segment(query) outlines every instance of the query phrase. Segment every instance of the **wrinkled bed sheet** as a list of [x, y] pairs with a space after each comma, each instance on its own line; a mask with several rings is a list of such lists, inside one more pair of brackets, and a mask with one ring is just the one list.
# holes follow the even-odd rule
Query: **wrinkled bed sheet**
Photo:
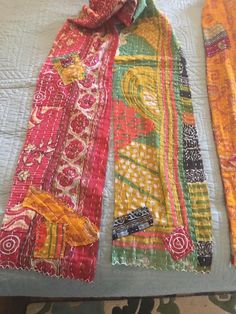
[[[205, 168], [209, 184], [214, 232], [214, 256], [212, 273], [208, 275], [201, 274], [170, 272], [164, 272], [121, 266], [111, 266], [111, 230], [113, 211], [113, 156], [110, 152], [104, 197], [100, 247], [95, 283], [89, 284], [77, 281], [49, 278], [33, 272], [13, 271], [0, 270], [0, 296], [15, 296], [68, 297], [101, 297], [146, 296], [226, 291], [234, 291], [236, 286], [236, 269], [231, 268], [229, 262], [229, 248], [228, 227], [218, 161], [214, 144], [207, 95], [205, 77], [205, 65], [203, 43], [201, 28], [201, 11], [203, 4], [203, 0], [160, 0], [155, 3], [169, 18], [187, 58], [190, 81], [193, 97], [193, 102]], [[20, 0], [0, 0], [1, 7], [0, 16], [1, 25], [0, 32], [0, 210], [4, 211], [10, 191], [12, 179], [18, 156], [24, 140], [31, 103], [33, 93], [38, 73], [58, 31], [67, 17], [76, 14], [84, 2], [83, 0]]]

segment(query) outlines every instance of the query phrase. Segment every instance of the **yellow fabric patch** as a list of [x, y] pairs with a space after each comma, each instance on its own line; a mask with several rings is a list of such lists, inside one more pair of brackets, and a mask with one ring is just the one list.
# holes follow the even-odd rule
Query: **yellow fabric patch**
[[147, 40], [147, 41], [153, 48], [157, 48], [157, 44], [160, 36], [159, 27], [158, 29], [159, 18], [156, 16], [155, 16], [151, 18], [146, 18], [141, 21], [136, 28], [133, 33], [142, 37]]
[[85, 70], [84, 66], [81, 61], [79, 56], [75, 54], [71, 54], [73, 55], [69, 55], [58, 58], [53, 59], [53, 64], [60, 76], [64, 85], [67, 85], [75, 81], [83, 79], [85, 74]]
[[157, 90], [156, 86], [157, 86], [156, 74], [155, 70], [151, 67], [136, 66], [127, 71], [124, 75], [122, 82], [122, 90], [125, 97], [128, 105], [135, 108], [135, 110], [144, 117], [150, 119], [154, 122], [158, 123], [160, 119], [160, 109], [157, 102], [157, 96], [156, 94]]
[[53, 259], [59, 259], [64, 257], [65, 245], [65, 239], [64, 237], [65, 229], [64, 225], [60, 224], [54, 224], [47, 221], [43, 219], [42, 219], [37, 223], [36, 228], [36, 236], [34, 254], [34, 258]]
[[98, 229], [87, 217], [79, 216], [73, 209], [69, 207], [49, 193], [39, 190], [35, 189], [31, 187], [28, 192], [23, 202], [23, 206], [30, 209], [34, 210], [39, 214], [45, 218], [49, 222], [55, 224], [61, 224], [65, 225], [65, 242], [71, 246], [82, 246], [91, 244], [98, 240]]
[[155, 227], [150, 227], [149, 230], [164, 230], [168, 229], [172, 230], [173, 226], [173, 222], [171, 218], [171, 213], [166, 208], [158, 167], [159, 161], [159, 152], [157, 148], [136, 142], [131, 142], [131, 144], [126, 147], [119, 150], [119, 160], [115, 166], [116, 177], [115, 180], [115, 190], [117, 194], [115, 198], [115, 217], [118, 217], [127, 214], [127, 211], [134, 210], [143, 204], [148, 207], [153, 217], [155, 223]]

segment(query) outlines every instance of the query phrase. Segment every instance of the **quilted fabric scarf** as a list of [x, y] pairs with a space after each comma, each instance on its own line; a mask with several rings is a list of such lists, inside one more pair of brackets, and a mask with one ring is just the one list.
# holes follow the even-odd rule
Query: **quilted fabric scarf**
[[232, 264], [236, 265], [236, 179], [235, 173], [236, 161], [236, 118], [235, 114], [236, 94], [236, 21], [235, 16], [236, 8], [236, 4], [235, 0], [206, 0], [202, 15], [202, 24], [204, 35], [206, 56], [208, 93], [212, 116], [213, 127], [220, 163], [228, 212], [231, 240], [231, 260]]
[[123, 0], [92, 0], [89, 7], [85, 6], [78, 18], [69, 19], [59, 33], [39, 75], [25, 142], [17, 167], [11, 194], [0, 232], [0, 267], [33, 270], [49, 275], [91, 281], [94, 277], [98, 244], [102, 197], [107, 159], [111, 110], [113, 109], [115, 146], [115, 217], [112, 235], [113, 239], [113, 263], [129, 264], [165, 269], [192, 270], [207, 270], [211, 264], [211, 219], [208, 195], [194, 120], [185, 61], [167, 20], [156, 9], [151, 1]]
[[119, 45], [115, 60], [114, 69], [113, 89], [115, 160], [115, 219], [113, 229], [113, 239], [112, 264], [133, 265], [165, 270], [206, 270], [211, 266], [212, 253], [211, 216], [207, 189], [194, 118], [185, 60], [168, 21], [161, 13], [157, 11], [152, 2], [148, 1], [148, 5], [139, 19], [128, 28], [121, 29]]

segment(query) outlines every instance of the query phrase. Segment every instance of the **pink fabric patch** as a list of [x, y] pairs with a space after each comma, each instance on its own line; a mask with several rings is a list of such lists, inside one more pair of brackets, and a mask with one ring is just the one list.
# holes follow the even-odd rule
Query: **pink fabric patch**
[[184, 257], [185, 257], [189, 254], [194, 251], [194, 246], [192, 241], [185, 229], [184, 227], [177, 227], [171, 234], [164, 237], [163, 240], [166, 251], [167, 249], [175, 261], [179, 260]]

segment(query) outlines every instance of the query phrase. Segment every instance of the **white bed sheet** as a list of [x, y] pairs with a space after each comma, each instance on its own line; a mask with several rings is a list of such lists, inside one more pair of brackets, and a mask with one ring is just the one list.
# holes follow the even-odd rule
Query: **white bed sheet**
[[[201, 28], [201, 11], [203, 4], [203, 0], [160, 0], [155, 3], [169, 18], [187, 58], [193, 101], [203, 158], [208, 181], [213, 219], [214, 239], [214, 255], [212, 272], [208, 275], [176, 272], [165, 272], [120, 266], [111, 266], [111, 230], [113, 211], [113, 157], [110, 153], [104, 197], [101, 238], [95, 283], [89, 284], [77, 281], [49, 278], [33, 272], [0, 270], [0, 295], [15, 296], [74, 297], [100, 297], [145, 296], [226, 291], [233, 291], [236, 287], [236, 269], [230, 267], [229, 258], [229, 249], [228, 226], [218, 162], [214, 144], [206, 89], [204, 52]], [[83, 4], [83, 0], [0, 0], [0, 129], [0, 211], [5, 208], [11, 187], [11, 183], [19, 153], [24, 140], [33, 93], [38, 73], [58, 31], [68, 16], [75, 15]]]

